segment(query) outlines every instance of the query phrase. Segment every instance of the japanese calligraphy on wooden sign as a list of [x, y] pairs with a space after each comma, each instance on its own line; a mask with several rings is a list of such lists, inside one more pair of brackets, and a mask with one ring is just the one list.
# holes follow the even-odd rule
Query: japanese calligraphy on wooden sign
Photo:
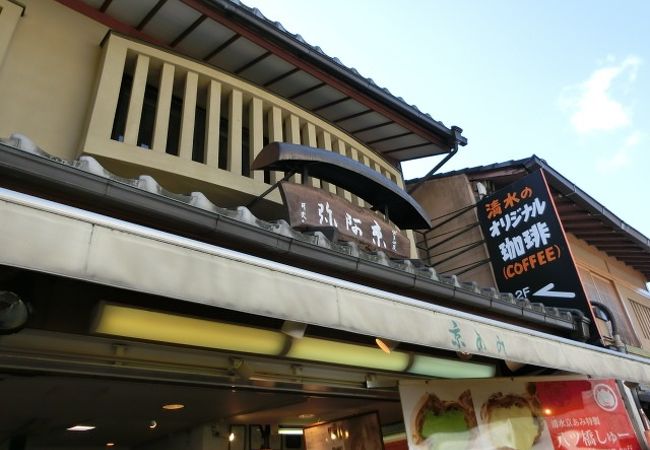
[[526, 379], [498, 379], [475, 381], [457, 381], [437, 380], [435, 384], [417, 381], [400, 383], [400, 394], [408, 442], [410, 450], [471, 449], [566, 450], [590, 449], [595, 450], [640, 450], [641, 446], [634, 431], [616, 382], [610, 379], [594, 380], [567, 378], [538, 377]]
[[486, 241], [499, 290], [506, 292], [510, 292], [520, 299], [526, 298], [550, 306], [579, 309], [589, 317], [593, 317], [570, 252], [545, 179], [542, 171], [537, 171], [519, 180], [505, 188], [483, 199], [477, 205], [479, 220]]
[[294, 228], [301, 230], [329, 227], [335, 228], [342, 237], [359, 242], [371, 250], [381, 250], [389, 254], [405, 258], [409, 258], [410, 246], [410, 241], [396, 228], [371, 211], [360, 208], [341, 198], [323, 190], [295, 183], [283, 182], [280, 186], [280, 191], [288, 211], [290, 225]]

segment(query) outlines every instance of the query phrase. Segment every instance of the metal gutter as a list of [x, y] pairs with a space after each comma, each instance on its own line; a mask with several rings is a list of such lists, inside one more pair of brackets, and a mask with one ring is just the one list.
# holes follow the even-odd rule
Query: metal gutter
[[576, 185], [547, 164], [545, 161], [534, 155], [523, 163], [526, 169], [530, 171], [538, 168], [542, 168], [548, 176], [549, 184], [563, 195], [570, 196], [573, 202], [583, 207], [609, 225], [622, 231], [639, 245], [646, 248], [650, 253], [650, 239], [634, 228], [629, 225]]
[[[456, 139], [456, 143], [449, 153], [430, 170], [424, 177], [420, 178], [418, 182], [409, 186], [408, 185], [407, 193], [412, 194], [427, 181], [431, 179], [439, 169], [451, 159], [458, 151], [458, 139]], [[456, 133], [457, 137], [461, 137], [462, 130], [458, 127], [452, 127], [452, 131]]]
[[[386, 297], [395, 302], [474, 321], [522, 333], [546, 338], [551, 337], [555, 340], [586, 348], [594, 348], [592, 346], [545, 333], [452, 309], [421, 300], [407, 297], [387, 291], [348, 281], [248, 254], [154, 229], [115, 218], [13, 191], [0, 187], [0, 200], [19, 204], [112, 229], [150, 238], [156, 241], [167, 242], [189, 248], [221, 255], [226, 258], [268, 269], [302, 277], [336, 287], [341, 287], [373, 296]], [[431, 292], [444, 293], [453, 295], [453, 291], [461, 292], [457, 299], [469, 298], [476, 299], [469, 291], [460, 289], [452, 289], [436, 284], [438, 288]], [[610, 352], [618, 356], [619, 352]], [[603, 348], [598, 351], [609, 351]]]

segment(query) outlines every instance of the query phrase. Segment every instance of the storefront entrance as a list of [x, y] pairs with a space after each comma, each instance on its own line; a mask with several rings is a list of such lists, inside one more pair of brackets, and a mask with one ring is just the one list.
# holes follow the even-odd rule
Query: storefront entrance
[[[377, 412], [382, 425], [399, 432], [402, 427], [402, 413], [397, 390], [393, 388], [364, 388], [357, 382], [364, 374], [335, 370], [293, 366], [293, 372], [305, 371], [294, 378], [279, 379], [276, 368], [287, 363], [248, 360], [244, 364], [255, 368], [255, 375], [243, 373], [244, 369], [232, 355], [210, 355], [201, 351], [137, 343], [122, 348], [101, 338], [82, 338], [24, 329], [20, 334], [0, 338], [0, 346], [11, 344], [14, 350], [5, 353], [0, 371], [0, 448], [13, 450], [86, 449], [114, 448], [131, 449], [190, 449], [257, 450], [264, 447], [277, 450], [305, 448], [299, 429], [312, 424], [360, 414]], [[103, 346], [117, 356], [111, 367], [100, 350]], [[231, 371], [222, 372], [215, 367], [233, 362]], [[59, 352], [47, 352], [48, 342], [57, 345]]]

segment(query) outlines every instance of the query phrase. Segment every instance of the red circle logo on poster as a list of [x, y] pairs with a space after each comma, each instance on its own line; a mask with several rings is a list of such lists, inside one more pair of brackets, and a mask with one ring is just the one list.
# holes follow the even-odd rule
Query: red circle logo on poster
[[598, 384], [594, 386], [593, 391], [594, 398], [596, 402], [599, 407], [606, 411], [614, 411], [618, 405], [618, 401], [615, 393], [608, 385], [604, 384]]

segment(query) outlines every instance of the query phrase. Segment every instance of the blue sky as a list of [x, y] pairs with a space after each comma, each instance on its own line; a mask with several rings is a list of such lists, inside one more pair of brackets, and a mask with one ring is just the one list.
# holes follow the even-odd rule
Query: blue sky
[[[367, 77], [449, 126], [459, 125], [470, 142], [442, 170], [449, 170], [522, 158], [535, 154], [632, 226], [650, 237], [650, 62], [650, 1], [535, 1], [493, 0], [489, 1], [299, 0], [247, 0], [245, 4], [259, 8], [268, 18], [281, 22], [285, 27]], [[404, 164], [406, 178], [424, 175], [437, 161], [425, 159]]]

